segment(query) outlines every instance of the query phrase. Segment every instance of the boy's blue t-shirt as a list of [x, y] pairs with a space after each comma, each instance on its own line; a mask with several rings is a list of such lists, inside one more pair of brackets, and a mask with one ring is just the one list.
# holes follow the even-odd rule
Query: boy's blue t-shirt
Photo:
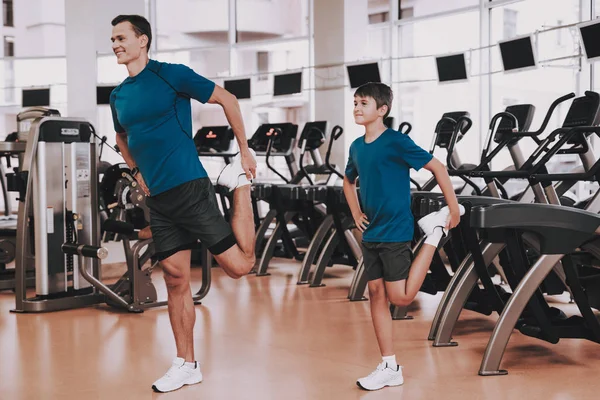
[[110, 103], [116, 133], [127, 133], [129, 150], [153, 196], [192, 180], [208, 176], [200, 161], [193, 139], [191, 109], [191, 98], [206, 104], [214, 91], [215, 83], [196, 73], [185, 65], [165, 63], [151, 60], [136, 77], [128, 77], [111, 92]]
[[374, 141], [370, 143], [365, 143], [365, 136], [361, 136], [351, 144], [348, 161], [345, 172], [346, 177], [353, 183], [360, 176], [360, 197], [363, 211], [367, 216], [369, 224], [363, 235], [363, 242], [407, 242], [412, 240], [414, 232], [414, 221], [411, 209], [410, 178], [410, 168], [418, 170], [432, 160], [432, 155], [414, 143], [410, 137], [392, 129], [387, 129]]

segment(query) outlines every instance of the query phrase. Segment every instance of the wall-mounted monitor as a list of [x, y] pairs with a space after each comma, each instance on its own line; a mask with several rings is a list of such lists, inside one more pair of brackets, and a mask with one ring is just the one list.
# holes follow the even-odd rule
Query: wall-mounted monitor
[[357, 88], [362, 85], [371, 82], [381, 82], [378, 62], [372, 63], [347, 65], [347, 70], [351, 88]]
[[293, 73], [277, 75], [274, 76], [274, 96], [288, 95], [302, 92], [302, 72], [296, 72], [298, 73]]
[[588, 61], [597, 61], [600, 57], [600, 40], [597, 39], [600, 37], [600, 19], [585, 22], [577, 25], [578, 31], [579, 29], [580, 38], [584, 52]]
[[50, 91], [49, 87], [44, 89], [22, 89], [22, 107], [46, 106], [50, 106]]
[[224, 80], [224, 89], [225, 89], [237, 97], [237, 99], [251, 99], [251, 82], [250, 77], [246, 79], [230, 80]]
[[110, 96], [112, 92], [116, 87], [117, 86], [97, 86], [96, 89], [97, 104], [99, 105], [103, 105], [110, 104]]
[[533, 46], [533, 38], [530, 34], [522, 37], [514, 38], [504, 41], [500, 41], [498, 44], [500, 50], [504, 71], [514, 71], [535, 68], [537, 64]]
[[464, 52], [459, 54], [455, 54], [436, 57], [436, 63], [438, 75], [438, 79], [439, 83], [464, 81], [468, 79], [465, 56]]

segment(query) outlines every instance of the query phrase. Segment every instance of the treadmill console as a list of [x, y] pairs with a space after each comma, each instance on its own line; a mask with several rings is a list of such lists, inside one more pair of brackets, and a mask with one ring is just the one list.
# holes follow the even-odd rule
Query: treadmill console
[[306, 140], [305, 150], [309, 150], [307, 151], [318, 149], [326, 140], [327, 121], [316, 121], [312, 122], [307, 122], [304, 127], [299, 140], [298, 147], [302, 146], [302, 142]]
[[273, 124], [262, 124], [249, 141], [249, 147], [253, 149], [258, 154], [265, 154], [270, 140], [273, 140], [271, 154], [276, 155], [290, 155], [292, 152], [299, 126], [291, 123], [275, 123]]
[[[597, 93], [591, 92], [586, 92], [586, 95], [574, 99], [564, 120], [562, 127], [565, 128], [570, 128], [584, 126], [594, 126], [598, 124], [600, 105], [600, 97]], [[582, 134], [576, 134], [567, 142], [570, 144], [577, 144], [582, 142]], [[589, 136], [592, 133], [585, 133], [585, 136]]]
[[228, 126], [206, 126], [199, 129], [193, 139], [199, 154], [204, 153], [226, 153], [231, 149], [234, 136], [232, 129]]
[[[535, 106], [528, 104], [509, 105], [504, 111], [515, 116], [518, 122], [519, 132], [528, 132], [530, 128], [535, 112]], [[514, 135], [513, 129], [515, 128], [514, 122], [511, 118], [505, 117], [501, 117], [498, 127], [494, 136], [494, 141], [497, 143]], [[513, 143], [521, 139], [524, 136], [515, 136]]]
[[[449, 121], [441, 121], [438, 126], [438, 130], [435, 145], [441, 148], [447, 149], [450, 143], [455, 126]], [[451, 112], [443, 114], [442, 118], [450, 118], [456, 121], [457, 120], [462, 117], [468, 117], [470, 116], [469, 112], [463, 111], [457, 112]], [[460, 135], [458, 140], [459, 142], [462, 136]]]

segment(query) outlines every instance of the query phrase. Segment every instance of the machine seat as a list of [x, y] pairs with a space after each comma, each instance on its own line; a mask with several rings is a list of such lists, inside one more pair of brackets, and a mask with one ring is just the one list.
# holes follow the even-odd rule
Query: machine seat
[[495, 231], [499, 234], [488, 235], [490, 240], [497, 242], [504, 242], [504, 236], [501, 232], [507, 229], [525, 231], [535, 234], [540, 240], [540, 254], [568, 254], [597, 236], [597, 231], [600, 226], [600, 215], [577, 209], [554, 205], [513, 203], [505, 203], [474, 207], [471, 211], [471, 219], [470, 223], [472, 227], [489, 231]]

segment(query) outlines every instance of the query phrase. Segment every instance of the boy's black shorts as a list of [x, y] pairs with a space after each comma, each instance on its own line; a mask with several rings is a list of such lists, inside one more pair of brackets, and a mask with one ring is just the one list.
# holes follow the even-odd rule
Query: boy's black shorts
[[213, 185], [209, 178], [200, 178], [177, 186], [165, 192], [147, 198], [146, 203], [150, 210], [150, 225], [155, 246], [155, 258], [161, 261], [182, 250], [194, 248], [199, 240], [215, 255], [221, 254], [237, 243], [230, 226], [219, 209]]
[[390, 243], [380, 242], [362, 242], [363, 261], [369, 281], [382, 278], [386, 281], [390, 282], [403, 280], [408, 278], [409, 272], [413, 259], [413, 255], [411, 247], [411, 242], [394, 242]]

